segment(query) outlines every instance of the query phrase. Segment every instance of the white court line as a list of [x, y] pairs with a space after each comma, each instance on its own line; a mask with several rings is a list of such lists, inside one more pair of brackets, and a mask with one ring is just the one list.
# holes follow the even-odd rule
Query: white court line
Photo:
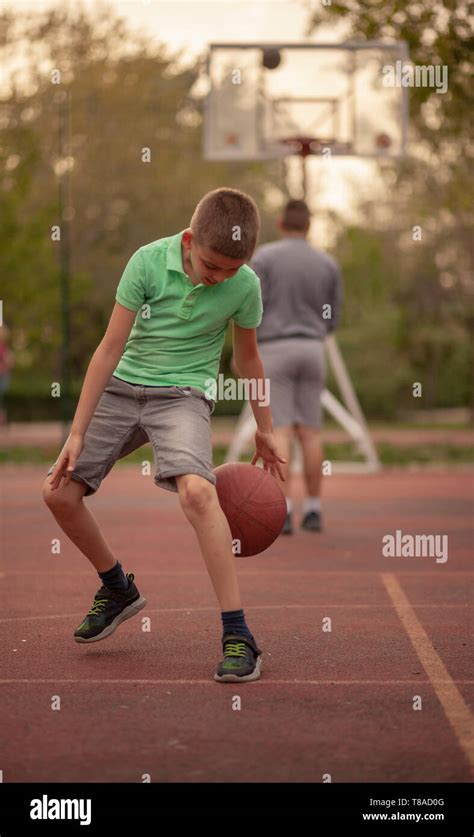
[[390, 573], [381, 573], [382, 580], [419, 659], [425, 671], [448, 720], [454, 732], [455, 736], [471, 767], [474, 771], [474, 717], [455, 684], [443, 662], [433, 646], [426, 632], [418, 619], [413, 606], [409, 601], [396, 576]]
[[[245, 610], [270, 610], [313, 609], [322, 610], [332, 608], [367, 609], [381, 609], [392, 610], [394, 605], [382, 603], [358, 604], [344, 603], [334, 604], [322, 603], [320, 604], [295, 604], [273, 605], [246, 605]], [[50, 614], [26, 616], [6, 617], [0, 619], [0, 624], [9, 622], [74, 618], [78, 618], [83, 615], [83, 611], [65, 614]], [[183, 613], [189, 614], [203, 612], [217, 612], [219, 608], [210, 606], [199, 608], [146, 608], [146, 614]], [[469, 609], [474, 607], [474, 605], [466, 603], [439, 603], [433, 604], [421, 603], [412, 605], [418, 608], [455, 609], [465, 608]]]
[[[158, 685], [162, 684], [191, 685], [212, 684], [216, 682], [212, 678], [202, 679], [85, 679], [60, 679], [50, 678], [48, 679], [0, 679], [0, 685], [21, 684], [77, 684], [86, 685], [90, 684], [151, 685]], [[254, 681], [254, 685], [319, 685], [323, 686], [332, 685], [338, 686], [343, 685], [374, 685], [387, 686], [412, 684], [421, 685], [430, 685], [430, 680], [356, 680], [324, 680], [272, 679], [266, 678], [262, 680]], [[474, 680], [459, 680], [458, 683], [463, 684], [474, 685]], [[452, 679], [448, 681], [438, 681], [453, 683]], [[239, 685], [233, 681], [234, 686]]]
[[[334, 577], [347, 576], [358, 576], [362, 578], [381, 575], [379, 570], [360, 570], [356, 571], [350, 570], [276, 570], [271, 568], [259, 570], [242, 570], [238, 567], [238, 576], [258, 576], [262, 575], [283, 576], [303, 575], [316, 576], [330, 576]], [[444, 564], [441, 570], [397, 570], [397, 576], [417, 577], [421, 576], [425, 577], [468, 576], [474, 576], [474, 570], [444, 570]], [[163, 577], [179, 577], [198, 576], [205, 577], [206, 568], [202, 570], [178, 571], [145, 570], [139, 572], [140, 576]], [[91, 572], [56, 570], [48, 575], [48, 579], [64, 576], [78, 578], [91, 578]], [[46, 576], [47, 569], [41, 571], [37, 570], [25, 571], [7, 571], [4, 575], [13, 577]], [[246, 558], [236, 560], [246, 561]]]

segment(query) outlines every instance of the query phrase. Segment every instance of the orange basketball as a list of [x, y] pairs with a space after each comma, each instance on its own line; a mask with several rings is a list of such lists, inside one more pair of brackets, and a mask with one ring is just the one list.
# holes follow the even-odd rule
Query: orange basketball
[[220, 504], [229, 523], [233, 540], [238, 542], [234, 547], [234, 555], [244, 557], [259, 554], [269, 547], [280, 534], [286, 517], [287, 509], [285, 496], [274, 477], [263, 469], [247, 463], [228, 463], [213, 469], [217, 479], [216, 488]]

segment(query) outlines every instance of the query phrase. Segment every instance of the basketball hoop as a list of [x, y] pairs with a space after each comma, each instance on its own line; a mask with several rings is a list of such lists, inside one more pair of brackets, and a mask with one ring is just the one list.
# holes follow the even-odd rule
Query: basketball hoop
[[318, 154], [327, 149], [341, 153], [351, 153], [352, 148], [351, 143], [344, 143], [332, 138], [325, 139], [325, 140], [314, 137], [302, 136], [295, 136], [277, 140], [280, 143], [289, 146], [293, 151], [292, 153], [296, 154], [304, 159], [308, 156]]
[[[323, 158], [349, 156], [364, 158], [398, 158], [404, 155], [407, 127], [407, 88], [380, 84], [380, 68], [409, 60], [407, 45], [402, 42], [384, 42], [367, 40], [341, 43], [304, 43], [227, 42], [210, 44], [206, 69], [210, 85], [204, 108], [204, 149], [207, 160], [270, 160], [294, 155], [311, 167], [307, 160], [312, 156]], [[233, 68], [237, 68], [252, 83], [242, 85], [235, 80]]]
[[376, 146], [379, 149], [387, 150], [391, 146], [392, 142], [391, 138], [387, 133], [381, 133], [377, 135], [375, 140]]
[[313, 137], [303, 136], [296, 136], [280, 139], [279, 142], [288, 146], [293, 149], [293, 153], [297, 154], [304, 158], [310, 155], [319, 153], [324, 147], [329, 147], [334, 144], [335, 140], [331, 139], [324, 141]]
[[288, 146], [291, 150], [290, 152], [300, 157], [301, 163], [302, 189], [302, 195], [304, 200], [306, 199], [307, 189], [307, 172], [306, 157], [319, 154], [327, 149], [334, 148], [337, 143], [333, 138], [324, 140], [313, 137], [305, 136], [296, 136], [283, 138], [278, 140], [279, 143]]

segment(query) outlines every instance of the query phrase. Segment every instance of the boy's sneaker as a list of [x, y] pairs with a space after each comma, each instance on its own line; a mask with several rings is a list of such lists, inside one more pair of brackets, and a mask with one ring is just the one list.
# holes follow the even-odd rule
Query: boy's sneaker
[[301, 528], [308, 531], [318, 531], [318, 532], [322, 530], [322, 522], [320, 513], [317, 511], [311, 511], [306, 513], [303, 519], [301, 524]]
[[214, 679], [221, 682], [239, 682], [255, 680], [260, 678], [261, 666], [261, 659], [262, 651], [258, 648], [254, 642], [244, 635], [234, 634], [225, 634], [222, 641], [224, 656], [224, 660], [218, 664]]
[[85, 643], [94, 642], [104, 639], [114, 632], [120, 623], [134, 615], [146, 605], [146, 601], [140, 594], [134, 582], [134, 573], [127, 573], [126, 575], [130, 582], [127, 590], [113, 590], [103, 586], [96, 593], [92, 607], [82, 623], [78, 627], [73, 635], [76, 642]]
[[292, 516], [292, 512], [287, 512], [285, 522], [282, 529], [281, 534], [286, 535], [293, 534]]

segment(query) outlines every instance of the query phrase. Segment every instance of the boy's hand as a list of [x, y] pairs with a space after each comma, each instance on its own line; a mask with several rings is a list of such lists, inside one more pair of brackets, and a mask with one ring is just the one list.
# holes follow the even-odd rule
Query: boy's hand
[[53, 490], [58, 488], [61, 482], [62, 477], [64, 476], [64, 487], [70, 482], [72, 473], [75, 469], [77, 460], [82, 450], [84, 443], [84, 436], [77, 434], [70, 434], [64, 445], [54, 469], [49, 479], [51, 487]]
[[282, 458], [277, 451], [275, 441], [272, 432], [264, 432], [257, 429], [255, 437], [256, 452], [252, 459], [251, 464], [255, 464], [260, 457], [264, 462], [264, 470], [269, 471], [275, 478], [277, 475], [285, 482], [285, 477], [282, 469], [280, 463], [286, 463], [286, 459]]

